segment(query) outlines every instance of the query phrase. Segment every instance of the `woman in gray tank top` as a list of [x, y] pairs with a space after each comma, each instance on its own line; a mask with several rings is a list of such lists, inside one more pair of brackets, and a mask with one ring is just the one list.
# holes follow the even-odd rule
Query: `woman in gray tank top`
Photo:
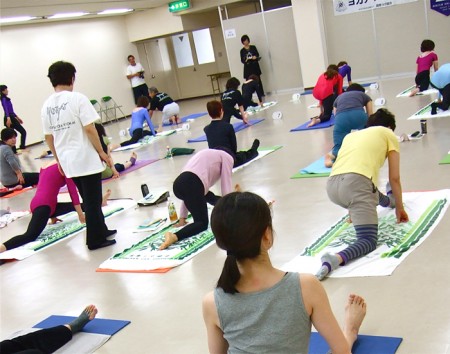
[[258, 195], [248, 192], [235, 192], [222, 197], [213, 209], [211, 220], [211, 226], [218, 246], [227, 252], [227, 257], [216, 289], [205, 296], [203, 303], [203, 315], [207, 330], [209, 351], [213, 353], [308, 353], [309, 340], [312, 324], [326, 340], [334, 354], [349, 354], [365, 315], [366, 305], [363, 298], [357, 295], [351, 294], [346, 305], [346, 318], [343, 331], [341, 330], [332, 312], [325, 290], [321, 284], [313, 275], [307, 274], [287, 273], [273, 267], [268, 252], [273, 243], [272, 217], [268, 204]]

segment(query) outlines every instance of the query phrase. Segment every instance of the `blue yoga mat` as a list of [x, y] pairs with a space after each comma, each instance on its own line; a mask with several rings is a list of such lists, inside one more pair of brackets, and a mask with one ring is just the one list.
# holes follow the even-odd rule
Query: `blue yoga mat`
[[[237, 122], [233, 124], [234, 131], [237, 132], [241, 130], [245, 129], [260, 122], [264, 120], [264, 118], [260, 119], [257, 119], [249, 120], [249, 124], [246, 124], [242, 122]], [[202, 136], [188, 140], [188, 143], [201, 142], [207, 141], [206, 135], [202, 135]]]
[[[312, 94], [313, 90], [311, 89], [307, 90], [306, 90], [300, 95], [305, 95]], [[360, 86], [367, 87], [369, 86], [373, 83], [364, 83], [359, 85], [362, 85]], [[343, 88], [345, 91], [348, 87], [349, 86], [344, 86]]]
[[335, 122], [335, 118], [334, 115], [332, 115], [329, 121], [317, 124], [311, 127], [307, 127], [307, 126], [310, 122], [308, 121], [305, 123], [297, 127], [290, 130], [291, 132], [296, 131], [305, 131], [309, 130], [320, 129], [329, 127], [333, 126]]
[[[82, 330], [82, 332], [92, 333], [99, 334], [108, 335], [112, 336], [123, 328], [131, 322], [129, 321], [118, 320], [104, 319], [99, 319], [95, 318], [87, 324]], [[77, 317], [69, 316], [65, 316], [53, 315], [32, 327], [34, 328], [40, 328], [42, 329], [67, 324], [74, 320]]]
[[[377, 336], [362, 335], [358, 335], [358, 338], [352, 349], [352, 354], [395, 354], [402, 341], [402, 338]], [[313, 332], [311, 335], [310, 341], [309, 354], [324, 354], [329, 350], [329, 346], [319, 333]]]
[[325, 162], [325, 158], [323, 155], [322, 157], [312, 163], [306, 167], [300, 170], [301, 175], [302, 174], [317, 174], [328, 173], [328, 175], [331, 171], [331, 168], [325, 167], [324, 162]]
[[[184, 123], [191, 119], [195, 119], [201, 117], [202, 117], [208, 114], [207, 112], [199, 112], [201, 113], [197, 113], [191, 114], [187, 116], [181, 118], [181, 122]], [[175, 125], [174, 123], [171, 123], [167, 124], [163, 124], [163, 126], [168, 126]]]

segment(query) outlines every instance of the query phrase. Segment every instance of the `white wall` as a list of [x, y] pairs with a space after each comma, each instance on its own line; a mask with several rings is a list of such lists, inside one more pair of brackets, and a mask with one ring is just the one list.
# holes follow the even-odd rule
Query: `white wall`
[[243, 81], [243, 65], [240, 60], [240, 51], [242, 47], [241, 36], [245, 34], [249, 36], [251, 43], [256, 46], [261, 57], [260, 65], [262, 73], [261, 79], [266, 92], [278, 90], [300, 88], [302, 83], [294, 24], [294, 20], [291, 7], [286, 7], [281, 9], [265, 12], [264, 14], [267, 31], [267, 38], [265, 30], [263, 14], [259, 13], [223, 20], [223, 31], [234, 30], [237, 37], [225, 39], [228, 59], [231, 75]]
[[298, 56], [300, 60], [301, 69], [303, 80], [303, 87], [311, 87], [315, 85], [319, 74], [324, 71], [327, 66], [327, 58], [325, 38], [323, 29], [322, 16], [320, 5], [316, 0], [292, 0], [292, 8], [295, 25], [295, 33], [298, 49]]
[[327, 45], [328, 60], [327, 64], [345, 60], [352, 66], [352, 77], [353, 81], [363, 78], [414, 75], [416, 68], [416, 59], [420, 52], [420, 44], [423, 39], [432, 39], [435, 43], [440, 65], [450, 61], [450, 18], [431, 10], [429, 0], [419, 0], [414, 2], [367, 11], [347, 15], [335, 16], [332, 1], [326, 0], [321, 0], [321, 5], [323, 9], [324, 29]]
[[153, 38], [158, 38], [171, 33], [175, 33], [183, 31], [183, 26], [181, 18], [179, 15], [175, 15], [169, 12], [167, 6], [163, 6], [146, 11], [138, 12], [125, 16], [128, 31], [129, 41], [133, 42]]
[[88, 98], [100, 100], [102, 96], [111, 95], [119, 104], [123, 105], [122, 110], [127, 114], [133, 109], [134, 103], [130, 83], [126, 77], [127, 55], [132, 54], [137, 55], [136, 47], [129, 42], [124, 17], [111, 17], [99, 19], [89, 19], [74, 21], [54, 22], [50, 24], [43, 24], [3, 27], [0, 39], [0, 80], [10, 88], [10, 96], [16, 112], [24, 121], [24, 126], [28, 133], [27, 144], [41, 141], [43, 136], [40, 115], [40, 110], [45, 99], [52, 93], [53, 89], [47, 76], [48, 67], [55, 61], [62, 60], [72, 62], [77, 70], [75, 90], [84, 93]]

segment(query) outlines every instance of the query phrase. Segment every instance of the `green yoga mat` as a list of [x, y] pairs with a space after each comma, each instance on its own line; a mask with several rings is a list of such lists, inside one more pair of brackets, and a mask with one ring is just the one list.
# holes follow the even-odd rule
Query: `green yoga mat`
[[441, 160], [439, 162], [440, 165], [445, 164], [450, 164], [450, 153], [448, 154]]

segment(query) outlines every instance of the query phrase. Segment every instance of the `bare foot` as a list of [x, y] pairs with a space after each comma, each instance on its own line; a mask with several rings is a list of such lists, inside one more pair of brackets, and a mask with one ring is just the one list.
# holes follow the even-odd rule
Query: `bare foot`
[[356, 340], [359, 332], [360, 327], [365, 317], [366, 313], [366, 304], [363, 298], [358, 295], [350, 294], [348, 300], [348, 302], [345, 308], [345, 316], [343, 332], [351, 348]]
[[62, 220], [56, 217], [51, 217], [50, 220], [50, 225], [57, 224], [55, 223], [62, 222]]
[[5, 246], [3, 245], [5, 244], [0, 244], [0, 253], [5, 252], [7, 250]]
[[18, 190], [22, 190], [23, 188], [23, 186], [19, 184], [19, 185], [9, 188], [9, 190], [14, 190], [14, 191]]
[[248, 115], [245, 111], [243, 115], [242, 114], [242, 119], [245, 124], [249, 124]]
[[414, 96], [420, 91], [419, 88], [416, 88], [414, 89], [410, 92], [409, 97], [413, 97]]
[[137, 159], [137, 155], [134, 151], [133, 153], [132, 151], [131, 158]]
[[241, 186], [238, 184], [236, 184], [234, 189], [236, 193], [237, 192], [242, 192]]
[[315, 117], [311, 119], [309, 125], [308, 123], [307, 127], [311, 127], [320, 123], [321, 121], [319, 117]]
[[89, 320], [93, 320], [98, 312], [98, 311], [95, 305], [89, 305], [85, 308], [84, 312], [88, 315]]
[[159, 250], [163, 250], [167, 248], [174, 243], [178, 241], [176, 234], [170, 232], [166, 232], [164, 236], [165, 237], [165, 241], [163, 242], [159, 248]]
[[111, 194], [111, 190], [109, 189], [108, 188], [102, 199], [102, 207], [107, 205], [107, 202]]
[[333, 154], [329, 153], [325, 155], [325, 164], [324, 162], [325, 167], [331, 168], [333, 165], [335, 158]]

